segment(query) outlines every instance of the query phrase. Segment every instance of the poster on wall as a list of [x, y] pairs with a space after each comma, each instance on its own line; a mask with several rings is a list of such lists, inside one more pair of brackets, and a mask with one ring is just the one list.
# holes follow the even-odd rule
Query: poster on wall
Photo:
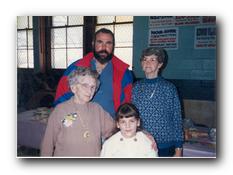
[[176, 26], [181, 26], [196, 25], [211, 24], [215, 24], [216, 20], [216, 17], [214, 16], [150, 16], [149, 19], [149, 28], [161, 27]]
[[198, 26], [200, 27], [195, 27], [195, 31], [194, 48], [197, 49], [216, 49], [216, 26]]
[[194, 25], [201, 24], [201, 16], [176, 16], [175, 19], [176, 17], [175, 21], [175, 25], [178, 26]]
[[158, 28], [154, 29], [150, 29], [149, 32], [149, 44], [148, 42], [149, 47], [158, 47], [166, 49], [178, 49], [178, 28]]
[[149, 28], [161, 27], [170, 26], [174, 26], [175, 20], [175, 16], [150, 16], [149, 19]]

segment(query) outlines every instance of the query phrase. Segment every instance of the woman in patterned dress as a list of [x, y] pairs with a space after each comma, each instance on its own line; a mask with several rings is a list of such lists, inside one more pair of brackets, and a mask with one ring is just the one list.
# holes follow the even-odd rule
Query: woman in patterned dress
[[166, 54], [164, 49], [158, 48], [153, 48], [151, 47], [143, 50], [140, 61], [141, 61], [142, 70], [144, 71], [146, 78], [136, 82], [134, 85], [132, 95], [132, 101], [138, 109], [140, 113], [143, 128], [153, 135], [156, 141], [158, 149], [158, 155], [161, 157], [181, 157], [182, 155], [183, 135], [182, 120], [180, 103], [176, 88], [172, 83], [159, 76], [160, 69], [165, 65], [166, 61]]

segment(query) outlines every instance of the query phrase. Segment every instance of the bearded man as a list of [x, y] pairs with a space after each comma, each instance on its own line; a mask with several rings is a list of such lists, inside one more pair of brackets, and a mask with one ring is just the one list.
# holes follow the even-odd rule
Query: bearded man
[[59, 82], [57, 87], [55, 99], [54, 106], [71, 98], [73, 94], [70, 89], [68, 83], [68, 77], [69, 73], [78, 67], [89, 67], [93, 70], [96, 70], [99, 74], [100, 86], [93, 98], [92, 101], [97, 103], [114, 118], [115, 112], [120, 105], [126, 102], [131, 102], [131, 93], [132, 89], [133, 77], [131, 73], [128, 69], [129, 65], [125, 63], [114, 55], [115, 39], [114, 34], [109, 30], [105, 28], [102, 28], [95, 33], [93, 44], [93, 51], [84, 56], [83, 58], [76, 61], [69, 66], [64, 73]]

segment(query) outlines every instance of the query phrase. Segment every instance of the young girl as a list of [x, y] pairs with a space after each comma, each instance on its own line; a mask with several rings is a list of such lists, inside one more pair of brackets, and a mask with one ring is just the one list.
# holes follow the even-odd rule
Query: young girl
[[118, 109], [116, 113], [116, 118], [117, 128], [121, 131], [119, 131], [104, 142], [101, 153], [101, 157], [132, 157], [130, 158], [139, 157], [143, 158], [146, 157], [157, 157], [157, 150], [156, 150], [151, 146], [152, 141], [139, 129], [140, 123], [140, 118], [139, 113], [137, 109], [133, 104], [129, 103], [126, 103], [121, 105]]

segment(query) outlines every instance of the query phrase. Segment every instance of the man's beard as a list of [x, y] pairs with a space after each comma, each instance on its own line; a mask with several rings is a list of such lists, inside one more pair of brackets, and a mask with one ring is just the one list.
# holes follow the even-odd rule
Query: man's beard
[[[94, 55], [96, 59], [97, 59], [99, 63], [104, 64], [108, 62], [112, 59], [113, 55], [112, 53], [110, 54], [105, 50], [104, 50], [97, 52], [94, 50]], [[107, 56], [103, 58], [103, 57], [100, 56], [101, 53], [103, 53], [107, 54]]]

